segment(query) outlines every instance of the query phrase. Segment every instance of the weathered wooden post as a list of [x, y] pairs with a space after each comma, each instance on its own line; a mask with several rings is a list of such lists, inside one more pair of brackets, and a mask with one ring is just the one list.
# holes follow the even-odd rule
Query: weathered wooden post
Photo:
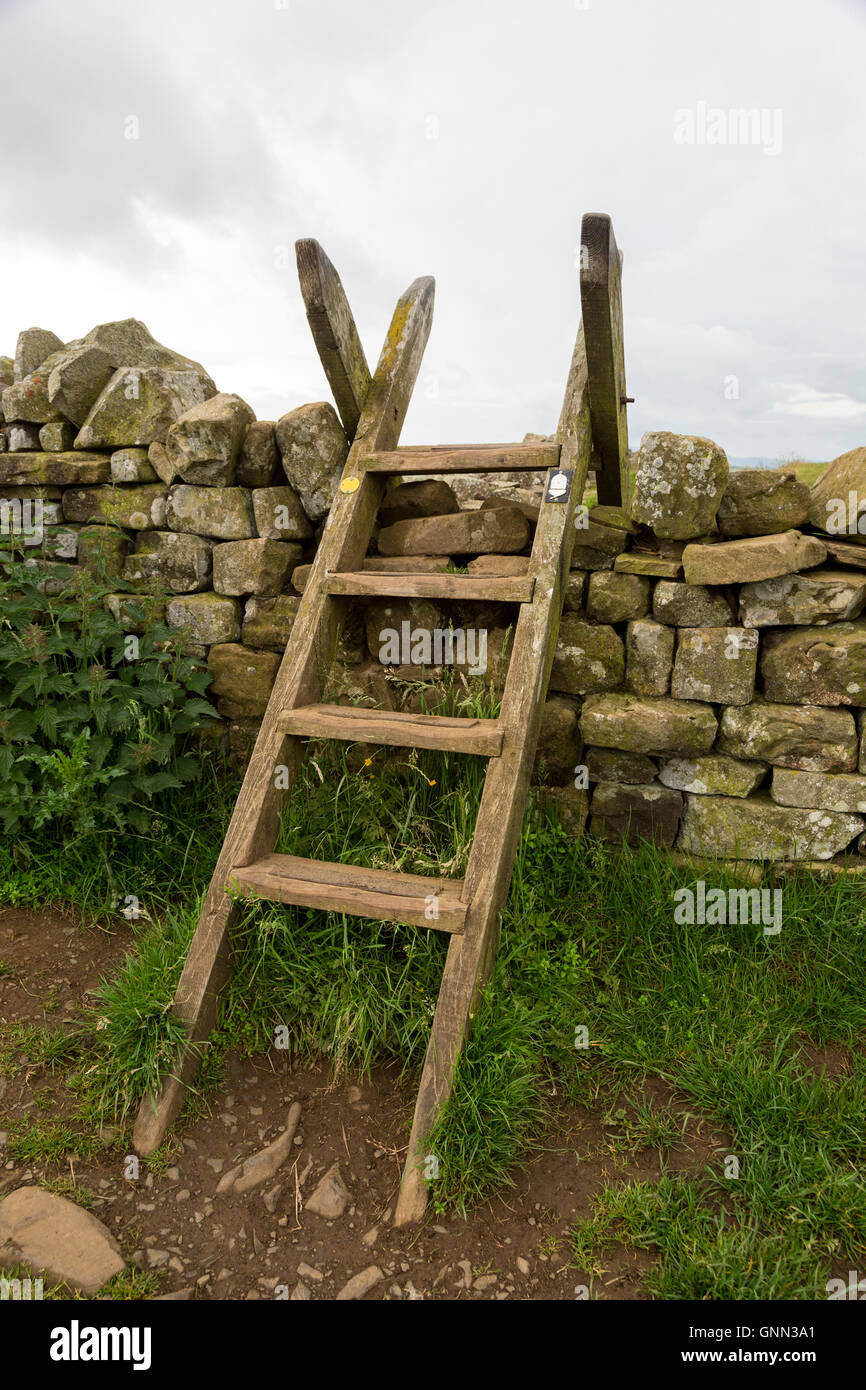
[[603, 214], [587, 214], [582, 218], [580, 287], [586, 353], [593, 446], [597, 459], [596, 483], [599, 503], [618, 506], [628, 500], [627, 456], [628, 452], [627, 401], [624, 356], [621, 286], [622, 255], [617, 246], [610, 216]]

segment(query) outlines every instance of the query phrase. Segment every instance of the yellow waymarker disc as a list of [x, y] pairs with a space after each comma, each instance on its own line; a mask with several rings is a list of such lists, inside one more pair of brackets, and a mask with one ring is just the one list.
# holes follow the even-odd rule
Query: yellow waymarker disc
[[339, 486], [341, 491], [345, 493], [351, 493], [357, 490], [361, 480], [357, 477], [349, 477], [341, 481]]

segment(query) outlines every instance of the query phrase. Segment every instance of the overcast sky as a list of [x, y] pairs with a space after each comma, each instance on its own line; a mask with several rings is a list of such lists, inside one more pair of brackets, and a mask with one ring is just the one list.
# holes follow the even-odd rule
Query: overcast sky
[[[624, 256], [623, 288], [631, 444], [648, 428], [709, 435], [734, 456], [829, 458], [866, 441], [866, 2], [857, 0], [428, 0], [0, 0], [2, 188], [0, 352], [13, 353], [18, 329], [38, 323], [69, 339], [110, 318], [141, 317], [160, 340], [205, 363], [221, 390], [237, 392], [265, 419], [328, 394], [299, 298], [292, 246], [300, 236], [316, 236], [340, 271], [372, 367], [398, 294], [420, 273], [437, 276], [434, 328], [403, 434], [404, 443], [504, 441], [555, 428], [579, 314], [577, 257], [582, 213], [609, 212]], [[728, 112], [754, 107], [761, 121], [748, 143]]]

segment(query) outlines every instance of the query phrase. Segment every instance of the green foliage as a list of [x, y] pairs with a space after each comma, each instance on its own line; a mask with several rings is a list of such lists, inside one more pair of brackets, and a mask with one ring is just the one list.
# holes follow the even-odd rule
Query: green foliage
[[[61, 842], [107, 830], [147, 829], [155, 796], [182, 787], [198, 775], [200, 762], [183, 751], [184, 737], [216, 714], [204, 697], [210, 677], [200, 662], [182, 653], [177, 634], [158, 622], [147, 622], [144, 604], [131, 595], [126, 604], [130, 624], [142, 630], [134, 639], [103, 604], [109, 590], [90, 573], [72, 568], [52, 571], [50, 583], [29, 565], [7, 564], [0, 580], [0, 774], [4, 786], [0, 822], [7, 835], [39, 831]], [[128, 587], [114, 580], [112, 592]]]

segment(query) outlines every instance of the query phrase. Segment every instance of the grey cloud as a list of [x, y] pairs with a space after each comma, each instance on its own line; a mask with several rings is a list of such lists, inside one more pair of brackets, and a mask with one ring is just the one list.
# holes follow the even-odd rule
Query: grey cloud
[[[829, 0], [820, 9], [820, 43], [813, 0], [730, 0], [720, 12], [683, 0], [590, 0], [586, 9], [566, 0], [354, 4], [353, 0], [149, 0], [148, 4], [31, 0], [0, 12], [5, 71], [0, 100], [6, 138], [0, 162], [9, 215], [0, 251], [8, 259], [22, 239], [50, 266], [76, 263], [68, 310], [85, 332], [88, 289], [119, 280], [114, 313], [173, 323], [173, 345], [206, 361], [223, 387], [245, 393], [261, 415], [272, 415], [326, 389], [306, 328], [293, 271], [276, 267], [273, 249], [306, 234], [319, 237], [341, 273], [373, 364], [396, 296], [419, 273], [437, 274], [437, 318], [404, 435], [407, 440], [502, 439], [554, 428], [580, 311], [575, 251], [583, 211], [610, 211], [625, 256], [624, 297], [632, 443], [649, 427], [714, 435], [732, 455], [827, 457], [866, 439], [866, 420], [779, 411], [779, 382], [864, 399], [862, 228], [866, 219], [865, 90], [860, 74], [865, 21], [861, 8]], [[677, 111], [752, 107], [782, 112], [782, 150], [774, 157], [750, 145], [682, 146], [674, 138]], [[122, 122], [132, 114], [141, 120], [141, 140], [125, 141]], [[738, 377], [739, 398], [724, 399], [723, 381]], [[2, 322], [3, 342], [13, 342], [20, 323]]]

